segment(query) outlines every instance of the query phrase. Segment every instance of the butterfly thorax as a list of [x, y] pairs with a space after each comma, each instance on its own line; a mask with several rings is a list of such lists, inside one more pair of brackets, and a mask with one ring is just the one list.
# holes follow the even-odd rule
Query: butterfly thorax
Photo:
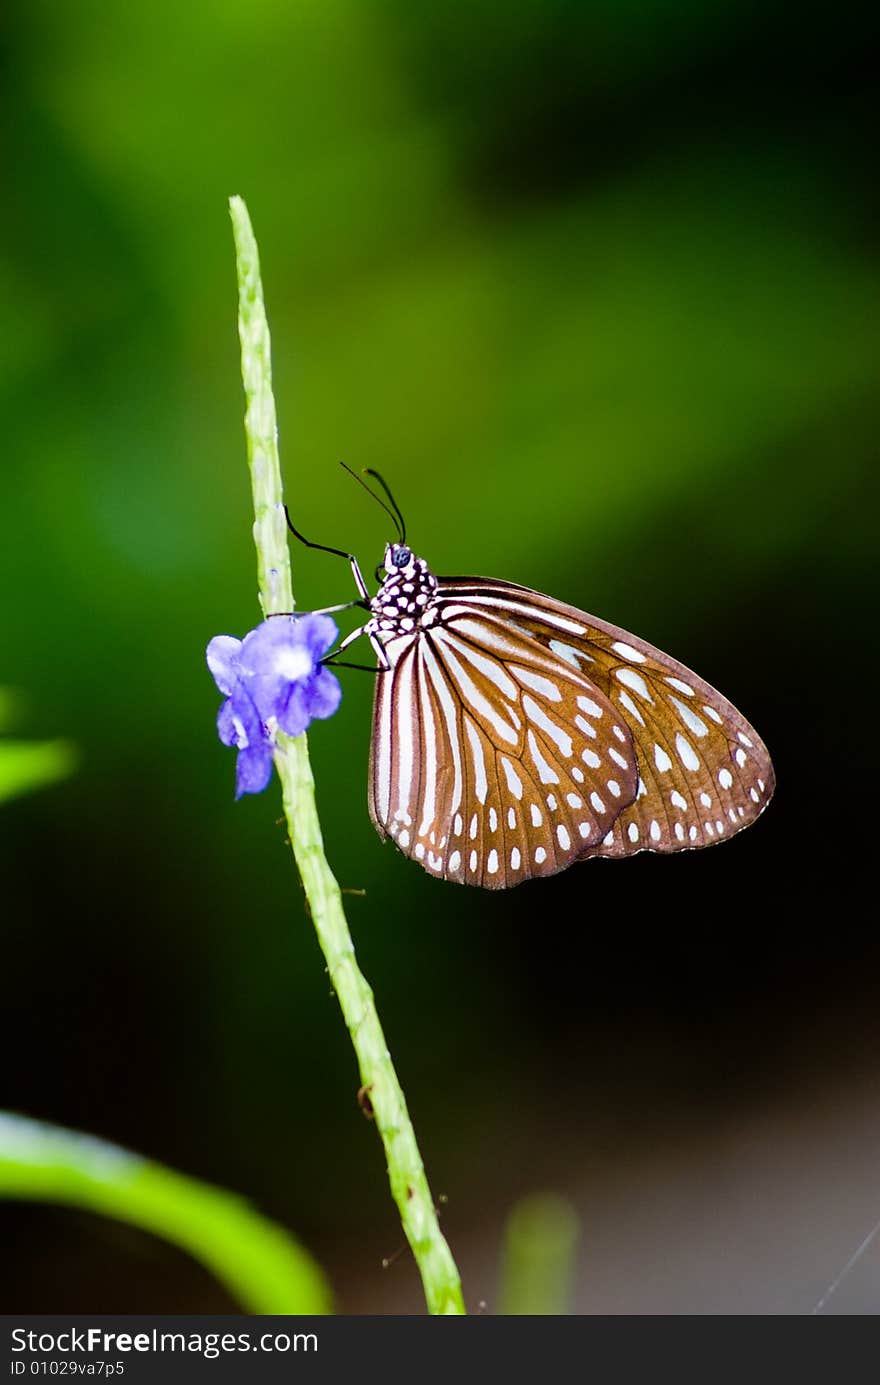
[[385, 642], [434, 624], [438, 617], [436, 602], [438, 583], [425, 560], [414, 555], [409, 548], [401, 544], [389, 544], [386, 549], [383, 565], [387, 575], [370, 603], [372, 618], [366, 626], [366, 633]]

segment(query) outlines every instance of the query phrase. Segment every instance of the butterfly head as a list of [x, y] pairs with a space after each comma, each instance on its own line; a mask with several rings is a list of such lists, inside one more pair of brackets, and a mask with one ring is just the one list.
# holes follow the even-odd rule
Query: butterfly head
[[415, 559], [411, 549], [405, 544], [397, 542], [387, 544], [383, 564], [387, 575], [410, 575], [414, 571]]
[[400, 542], [393, 542], [386, 545], [383, 561], [376, 567], [376, 580], [381, 583], [394, 579], [408, 580], [413, 578], [418, 570], [419, 565], [425, 566], [412, 552], [408, 545]]
[[381, 619], [383, 632], [399, 627], [406, 631], [416, 624], [432, 623], [435, 613], [430, 611], [437, 586], [437, 582], [424, 559], [416, 556], [406, 544], [394, 541], [386, 546], [383, 562], [377, 569], [376, 576], [381, 585], [378, 593], [371, 603], [373, 614]]

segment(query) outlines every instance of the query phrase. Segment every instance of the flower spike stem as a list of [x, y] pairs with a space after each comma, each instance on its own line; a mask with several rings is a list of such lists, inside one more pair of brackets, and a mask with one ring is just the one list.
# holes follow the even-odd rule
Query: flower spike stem
[[[431, 1314], [461, 1314], [465, 1312], [458, 1271], [440, 1228], [406, 1103], [382, 1030], [371, 989], [358, 966], [337, 883], [325, 856], [305, 733], [293, 740], [279, 735], [274, 760], [281, 782], [290, 840], [310, 908], [312, 919], [357, 1057], [362, 1087], [367, 1091], [386, 1154], [391, 1190], [422, 1278], [428, 1309]], [[294, 610], [277, 443], [275, 407], [271, 383], [270, 338], [264, 307], [257, 246], [244, 200], [234, 196], [230, 202], [237, 261], [242, 372], [246, 401], [245, 425], [255, 513], [254, 536], [257, 550], [259, 597], [264, 616]]]

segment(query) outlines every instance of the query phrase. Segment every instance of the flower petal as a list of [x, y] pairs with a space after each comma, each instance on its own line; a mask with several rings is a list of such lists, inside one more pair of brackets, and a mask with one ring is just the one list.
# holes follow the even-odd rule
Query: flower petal
[[279, 728], [288, 735], [294, 737], [298, 736], [304, 732], [308, 726], [310, 719], [305, 688], [299, 684], [288, 684], [285, 696], [278, 703], [277, 715]]
[[246, 793], [253, 794], [262, 792], [270, 781], [273, 763], [271, 749], [261, 740], [255, 745], [239, 751], [236, 764], [236, 800]]
[[245, 750], [250, 746], [258, 744], [265, 739], [265, 733], [255, 705], [243, 688], [239, 687], [233, 696], [224, 702], [218, 712], [217, 723], [218, 736], [223, 744]]
[[278, 654], [285, 646], [299, 647], [302, 643], [297, 632], [298, 620], [293, 617], [278, 616], [266, 619], [246, 635], [242, 645], [240, 661], [245, 674], [270, 675], [274, 672]]
[[315, 663], [330, 649], [337, 639], [339, 631], [336, 623], [329, 615], [312, 614], [300, 617], [298, 634], [301, 641], [312, 655]]
[[220, 635], [212, 638], [207, 647], [206, 654], [207, 664], [220, 691], [227, 696], [232, 694], [240, 679], [239, 653], [243, 642], [229, 635]]
[[305, 689], [306, 704], [311, 718], [322, 719], [332, 716], [338, 709], [342, 696], [342, 690], [338, 679], [328, 668], [321, 668]]

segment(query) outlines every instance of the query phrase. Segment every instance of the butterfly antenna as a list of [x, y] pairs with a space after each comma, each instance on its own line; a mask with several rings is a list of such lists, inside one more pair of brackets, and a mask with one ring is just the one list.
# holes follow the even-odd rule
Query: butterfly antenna
[[363, 481], [362, 477], [355, 472], [344, 462], [339, 462], [343, 468], [385, 511], [394, 522], [398, 530], [400, 542], [405, 544], [405, 524], [399, 509], [394, 501], [389, 489], [384, 481], [378, 473], [370, 469], [365, 469], [364, 474], [374, 476], [378, 479], [393, 507], [391, 508]]
[[390, 488], [380, 473], [371, 468], [365, 468], [365, 474], [375, 478], [379, 483], [392, 507], [398, 523], [400, 531], [400, 541], [405, 544], [406, 540], [406, 525], [401, 511], [394, 498]]

